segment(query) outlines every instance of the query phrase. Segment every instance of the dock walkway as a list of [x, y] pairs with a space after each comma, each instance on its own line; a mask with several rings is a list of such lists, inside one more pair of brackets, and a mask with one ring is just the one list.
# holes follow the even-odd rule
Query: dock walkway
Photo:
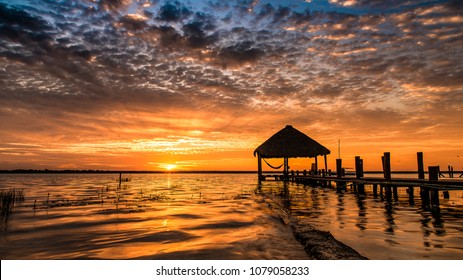
[[[279, 174], [274, 173], [270, 174], [259, 173], [259, 181], [272, 180], [294, 182], [300, 184], [328, 187], [335, 185], [337, 189], [342, 189], [348, 186], [352, 187], [358, 194], [365, 194], [365, 185], [371, 185], [375, 196], [378, 194], [378, 186], [381, 194], [385, 191], [387, 197], [393, 196], [396, 197], [398, 188], [407, 188], [411, 199], [413, 199], [413, 187], [419, 187], [421, 197], [424, 203], [432, 205], [439, 205], [439, 192], [442, 192], [445, 199], [450, 197], [450, 191], [463, 190], [463, 171], [456, 171], [449, 165], [449, 171], [441, 171], [439, 166], [429, 166], [426, 173], [424, 170], [422, 152], [417, 152], [418, 166], [418, 172], [392, 172], [390, 165], [390, 153], [385, 153], [382, 158], [383, 164], [383, 171], [379, 172], [364, 172], [363, 167], [363, 161], [359, 156], [355, 157], [355, 170], [349, 173], [342, 167], [342, 159], [336, 159], [336, 173], [330, 170], [292, 171], [285, 171]], [[396, 177], [392, 178], [392, 174], [414, 174], [415, 178]], [[381, 174], [383, 177], [372, 177], [373, 174]], [[424, 177], [427, 173], [427, 179]]]

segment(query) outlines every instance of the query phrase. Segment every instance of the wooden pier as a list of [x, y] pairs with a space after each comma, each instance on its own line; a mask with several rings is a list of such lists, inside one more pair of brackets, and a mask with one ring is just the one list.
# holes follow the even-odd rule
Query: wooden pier
[[[390, 153], [386, 153], [382, 156], [383, 166], [383, 171], [373, 172], [365, 172], [363, 169], [363, 161], [359, 156], [355, 157], [355, 171], [347, 173], [342, 166], [342, 160], [337, 158], [336, 173], [329, 170], [291, 171], [283, 172], [283, 174], [261, 174], [260, 181], [267, 180], [287, 181], [307, 185], [312, 185], [326, 187], [335, 187], [338, 189], [344, 189], [348, 186], [352, 187], [358, 194], [365, 194], [365, 185], [371, 185], [374, 197], [378, 195], [378, 187], [381, 194], [385, 192], [386, 196], [397, 197], [398, 188], [406, 188], [412, 200], [414, 187], [419, 187], [421, 196], [423, 203], [433, 205], [439, 205], [439, 192], [443, 192], [444, 199], [450, 197], [449, 191], [458, 190], [463, 190], [463, 171], [454, 171], [450, 165], [447, 171], [441, 171], [439, 166], [429, 166], [427, 172], [425, 172], [423, 162], [423, 153], [417, 152], [418, 171], [414, 172], [392, 172], [390, 164]], [[414, 174], [417, 178], [408, 178], [392, 177], [392, 174]], [[426, 173], [428, 178], [425, 178]], [[371, 176], [364, 176], [368, 174]]]

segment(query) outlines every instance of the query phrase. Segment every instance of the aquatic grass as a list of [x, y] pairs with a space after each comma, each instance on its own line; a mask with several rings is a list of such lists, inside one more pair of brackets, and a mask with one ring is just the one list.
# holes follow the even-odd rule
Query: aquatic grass
[[24, 201], [25, 199], [25, 193], [23, 189], [18, 189], [12, 188], [14, 189], [4, 189], [0, 190], [0, 207], [1, 211], [0, 216], [1, 221], [2, 231], [5, 231], [7, 228], [8, 221], [12, 212], [14, 206]]
[[[136, 204], [137, 206], [136, 212], [140, 212], [140, 207], [141, 209], [140, 203], [162, 201], [171, 199], [163, 193], [143, 188], [132, 188], [130, 183], [121, 183], [124, 182], [129, 182], [133, 179], [125, 180], [121, 177], [115, 184], [108, 184], [93, 186], [83, 192], [84, 194], [78, 192], [67, 195], [48, 193], [45, 194], [41, 202], [35, 199], [31, 205], [35, 212], [37, 210], [61, 207], [77, 207], [93, 205], [113, 205], [116, 212], [125, 207], [131, 207]], [[128, 213], [126, 210], [119, 213]]]
[[157, 193], [155, 194], [149, 194], [149, 197], [142, 197], [142, 201], [146, 199], [146, 200], [150, 201], [154, 201], [167, 200], [168, 198], [168, 197], [161, 193]]

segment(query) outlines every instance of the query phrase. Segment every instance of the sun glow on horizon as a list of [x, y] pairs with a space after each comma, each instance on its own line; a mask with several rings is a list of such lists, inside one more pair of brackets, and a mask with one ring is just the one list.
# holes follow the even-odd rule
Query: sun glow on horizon
[[165, 167], [166, 170], [171, 171], [177, 168], [177, 165], [175, 164], [167, 164]]

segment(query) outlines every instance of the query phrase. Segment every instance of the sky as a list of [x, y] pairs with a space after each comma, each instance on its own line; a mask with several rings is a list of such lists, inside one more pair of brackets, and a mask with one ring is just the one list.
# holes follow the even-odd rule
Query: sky
[[[463, 170], [463, 1], [379, 0], [234, 1], [93, 0], [71, 1], [32, 0], [28, 1], [0, 0], [0, 169], [195, 170], [256, 170], [257, 161], [252, 152], [272, 135], [289, 124], [331, 150], [328, 160], [329, 168], [335, 169], [335, 160], [340, 154], [346, 168], [353, 166], [354, 156], [362, 156], [366, 170], [380, 170], [382, 153], [391, 152], [392, 170], [416, 170], [416, 152], [424, 152], [425, 166], [438, 165], [445, 170], [450, 163], [457, 170]], [[309, 169], [313, 159], [290, 159], [291, 169]], [[277, 165], [283, 160], [273, 159], [269, 163]]]

